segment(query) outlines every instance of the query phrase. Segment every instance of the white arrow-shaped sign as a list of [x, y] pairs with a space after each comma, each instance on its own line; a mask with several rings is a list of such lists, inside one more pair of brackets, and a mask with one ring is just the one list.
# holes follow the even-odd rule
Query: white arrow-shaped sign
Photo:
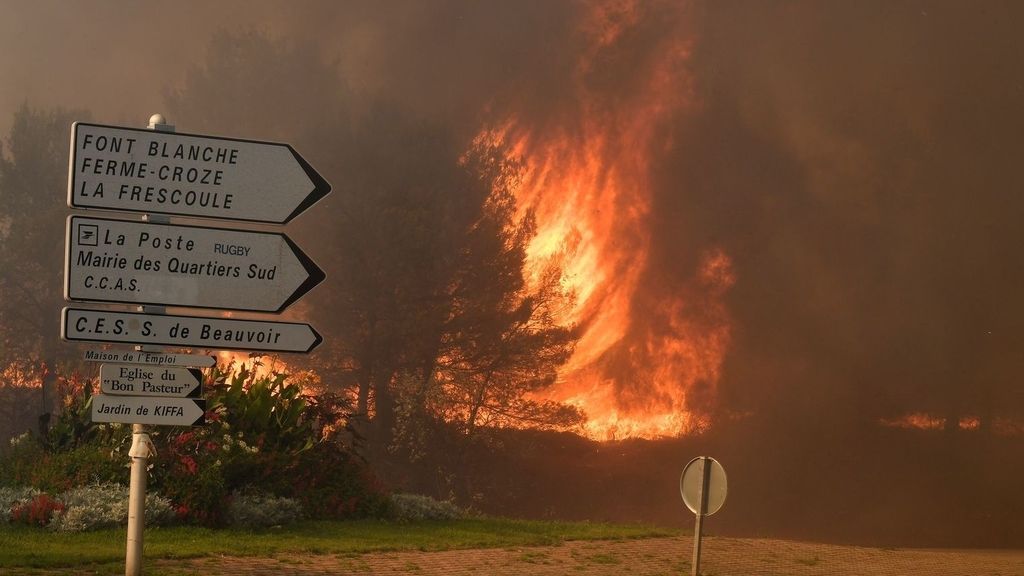
[[71, 300], [81, 300], [252, 311], [280, 312], [324, 279], [324, 274], [285, 234], [71, 216], [68, 220], [65, 284], [65, 297]]
[[205, 423], [205, 400], [186, 398], [165, 398], [126, 396], [101, 395], [92, 396], [91, 417], [94, 423], [124, 423], [158, 425], [198, 426]]
[[75, 122], [72, 129], [68, 200], [70, 207], [90, 208], [276, 223], [286, 223], [330, 192], [331, 186], [288, 144], [155, 131]]
[[282, 352], [309, 352], [322, 342], [322, 338], [309, 324], [297, 323], [260, 321], [173, 315], [166, 315], [69, 308], [63, 308], [61, 338], [72, 341], [127, 343], [145, 345], [161, 345], [179, 348], [229, 349]]
[[127, 350], [105, 350], [96, 349], [83, 351], [83, 360], [95, 362], [112, 362], [179, 367], [211, 367], [216, 364], [216, 360], [213, 356], [156, 352]]
[[201, 394], [202, 372], [196, 368], [163, 367], [134, 364], [102, 364], [100, 368], [100, 378], [101, 390], [104, 394], [171, 397], [197, 397]]

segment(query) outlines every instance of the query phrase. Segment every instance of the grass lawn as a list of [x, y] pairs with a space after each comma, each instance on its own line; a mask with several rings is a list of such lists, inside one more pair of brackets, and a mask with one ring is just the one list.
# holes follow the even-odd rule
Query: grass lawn
[[[410, 550], [430, 551], [463, 548], [498, 548], [537, 545], [551, 545], [570, 540], [625, 539], [677, 535], [679, 531], [649, 526], [593, 523], [549, 522], [486, 518], [476, 518], [457, 521], [402, 523], [369, 520], [361, 521], [307, 521], [281, 528], [257, 531], [189, 527], [147, 528], [144, 537], [144, 557], [148, 560], [160, 558], [190, 558], [214, 555], [270, 557], [281, 553], [356, 554], [368, 552]], [[89, 567], [101, 574], [123, 572], [126, 533], [124, 528], [74, 534], [53, 533], [44, 529], [0, 524], [0, 573], [16, 568], [60, 569]]]

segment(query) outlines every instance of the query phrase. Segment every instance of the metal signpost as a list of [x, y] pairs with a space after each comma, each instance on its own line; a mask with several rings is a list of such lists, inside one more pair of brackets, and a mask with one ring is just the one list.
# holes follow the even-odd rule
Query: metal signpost
[[145, 396], [172, 397], [197, 397], [201, 395], [202, 375], [201, 370], [194, 368], [166, 367], [126, 364], [102, 364], [100, 370], [100, 387], [103, 394]]
[[84, 351], [84, 360], [101, 362], [101, 394], [92, 397], [92, 421], [133, 424], [133, 438], [125, 576], [141, 575], [147, 462], [155, 452], [144, 425], [198, 426], [204, 423], [205, 400], [200, 399], [202, 373], [193, 367], [215, 365], [213, 356], [163, 352], [163, 347], [310, 353], [323, 339], [310, 325], [302, 323], [165, 314], [164, 306], [279, 313], [325, 279], [324, 273], [285, 234], [272, 232], [171, 224], [167, 215], [280, 224], [285, 224], [330, 192], [331, 186], [288, 144], [178, 133], [159, 115], [152, 116], [148, 130], [77, 122], [72, 127], [67, 206], [146, 213], [146, 222], [72, 215], [67, 222], [64, 293], [66, 300], [138, 305], [140, 312], [68, 308], [62, 310], [61, 335], [67, 341], [136, 344], [135, 351], [93, 349]]
[[93, 208], [147, 213], [274, 223], [286, 223], [330, 192], [330, 185], [288, 144], [101, 125], [77, 122], [72, 129], [68, 204], [74, 208]]
[[322, 337], [309, 324], [271, 321], [244, 320], [178, 315], [154, 314], [73, 308], [67, 307], [62, 312], [62, 337], [68, 341], [102, 342], [194, 348], [226, 349], [304, 353], [309, 352], [322, 342]]
[[324, 279], [324, 274], [285, 234], [71, 216], [68, 218], [65, 287], [66, 299], [236, 310], [279, 312], [298, 299]]
[[109, 350], [96, 349], [84, 351], [83, 356], [84, 361], [99, 362], [109, 362], [132, 363], [162, 366], [211, 367], [216, 364], [216, 358], [211, 356], [192, 354], [179, 354], [158, 352], [127, 350]]
[[204, 424], [206, 401], [201, 399], [186, 398], [121, 396], [103, 394], [92, 397], [92, 422], [185, 426], [196, 426]]
[[680, 492], [685, 504], [696, 516], [694, 532], [694, 542], [692, 566], [692, 576], [698, 576], [701, 557], [701, 543], [704, 517], [712, 515], [720, 509], [724, 503], [727, 491], [727, 481], [724, 469], [718, 461], [710, 457], [696, 457], [685, 466], [680, 478]]

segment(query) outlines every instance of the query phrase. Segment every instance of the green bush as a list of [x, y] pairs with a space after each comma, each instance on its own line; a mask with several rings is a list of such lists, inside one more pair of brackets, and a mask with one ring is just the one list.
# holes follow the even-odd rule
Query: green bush
[[299, 501], [291, 498], [277, 497], [261, 491], [255, 491], [246, 493], [235, 493], [231, 499], [227, 513], [227, 523], [234, 527], [251, 529], [282, 525], [292, 523], [304, 517], [303, 508]]
[[150, 471], [151, 484], [153, 488], [173, 501], [176, 515], [180, 519], [206, 524], [217, 524], [223, 521], [226, 503], [232, 488], [226, 483], [224, 473], [225, 461], [230, 462], [230, 453], [223, 450], [224, 446], [217, 436], [215, 426], [180, 431], [176, 430], [165, 436], [155, 433], [152, 439], [160, 440], [156, 457], [150, 460], [152, 467]]
[[277, 493], [299, 499], [312, 517], [337, 519], [371, 517], [382, 517], [388, 514], [390, 502], [381, 484], [364, 462], [335, 442], [326, 441], [316, 445], [310, 450], [294, 456], [284, 469], [286, 473], [272, 482], [268, 477], [265, 482], [276, 485]]
[[274, 374], [267, 376], [259, 376], [243, 363], [231, 376], [218, 368], [214, 371], [208, 391], [209, 410], [222, 415], [222, 427], [249, 438], [253, 444], [264, 450], [291, 453], [296, 453], [311, 448], [323, 435], [312, 408], [316, 399], [303, 393], [300, 385], [287, 381], [287, 374]]
[[416, 494], [392, 494], [391, 499], [391, 512], [394, 519], [401, 521], [446, 520], [453, 520], [462, 518], [466, 515], [464, 511], [450, 502], [436, 500], [430, 497]]
[[0, 456], [0, 486], [14, 487], [23, 486], [35, 486], [34, 477], [37, 467], [42, 459], [46, 457], [46, 451], [43, 445], [36, 440], [32, 435], [26, 432], [20, 436], [13, 438]]
[[98, 442], [79, 445], [71, 449], [53, 450], [34, 438], [26, 435], [13, 440], [10, 448], [0, 459], [0, 486], [31, 486], [47, 493], [58, 493], [73, 487], [92, 483], [117, 481], [126, 475], [127, 457]]
[[[174, 514], [181, 520], [210, 525], [232, 522], [239, 516], [230, 510], [231, 494], [264, 493], [272, 497], [297, 499], [310, 514], [319, 518], [347, 518], [385, 515], [390, 503], [373, 474], [343, 443], [332, 441], [331, 430], [343, 429], [348, 407], [346, 402], [333, 395], [308, 396], [284, 375], [259, 376], [244, 366], [232, 374], [218, 367], [206, 378], [207, 425], [194, 428], [156, 427], [149, 432], [158, 453], [150, 461], [149, 489], [171, 499]], [[15, 439], [0, 457], [0, 486], [30, 486], [48, 494], [70, 493], [73, 488], [127, 482], [130, 459], [127, 454], [132, 438], [130, 425], [90, 423], [89, 418], [89, 384], [75, 380], [64, 406], [50, 435], [42, 441], [26, 436]], [[94, 494], [80, 503], [60, 510], [49, 502], [22, 503], [21, 516], [56, 515], [55, 529], [76, 530], [114, 522], [115, 510], [100, 505], [100, 497]]]

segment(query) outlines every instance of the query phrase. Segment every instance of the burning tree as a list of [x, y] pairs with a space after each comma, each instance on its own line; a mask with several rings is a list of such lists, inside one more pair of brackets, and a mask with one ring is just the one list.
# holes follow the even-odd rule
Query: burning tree
[[[394, 431], [413, 431], [428, 422], [449, 421], [468, 433], [484, 425], [572, 426], [580, 421], [580, 411], [528, 396], [554, 382], [557, 368], [569, 357], [577, 337], [573, 325], [558, 325], [555, 311], [570, 295], [562, 291], [559, 270], [552, 266], [544, 283], [526, 282], [523, 271], [528, 243], [537, 231], [532, 214], [521, 214], [514, 193], [523, 167], [503, 149], [482, 141], [469, 145], [451, 124], [426, 123], [405, 114], [393, 103], [377, 102], [360, 114], [342, 78], [312, 45], [291, 43], [257, 33], [221, 34], [212, 39], [203, 65], [192, 68], [181, 87], [168, 93], [172, 121], [197, 129], [236, 132], [258, 126], [263, 137], [285, 139], [311, 152], [333, 186], [331, 218], [305, 218], [295, 237], [331, 247], [323, 263], [330, 280], [307, 300], [328, 342], [314, 359], [327, 385], [350, 391], [364, 420], [381, 446], [391, 443]], [[281, 82], [298, 74], [303, 82]]]
[[338, 358], [354, 388], [359, 412], [372, 421], [373, 435], [385, 445], [396, 430], [404, 436], [422, 428], [426, 422], [441, 419], [456, 423], [469, 433], [482, 424], [569, 427], [579, 422], [579, 412], [561, 405], [531, 400], [528, 394], [553, 383], [557, 369], [568, 357], [577, 338], [573, 329], [557, 325], [552, 311], [568, 298], [559, 285], [560, 272], [552, 267], [544, 284], [530, 287], [523, 277], [526, 247], [536, 230], [531, 214], [516, 219], [515, 190], [521, 167], [498, 148], [479, 141], [465, 153], [455, 137], [440, 128], [416, 124], [381, 109], [357, 137], [362, 144], [353, 162], [354, 173], [341, 188], [341, 221], [334, 231], [338, 249], [333, 267], [341, 276], [321, 307], [337, 320]]

